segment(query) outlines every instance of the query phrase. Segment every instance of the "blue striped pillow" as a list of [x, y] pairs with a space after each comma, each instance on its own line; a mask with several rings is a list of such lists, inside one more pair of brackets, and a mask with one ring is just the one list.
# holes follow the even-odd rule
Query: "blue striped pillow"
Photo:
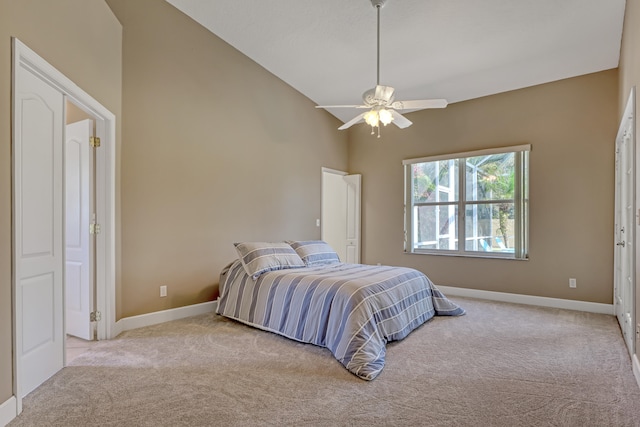
[[255, 279], [265, 272], [290, 268], [306, 267], [304, 263], [297, 253], [288, 244], [284, 243], [250, 242], [234, 243], [234, 245], [244, 268], [248, 275]]
[[287, 241], [307, 266], [312, 266], [314, 265], [340, 263], [339, 257], [330, 245], [321, 240], [315, 240], [311, 241]]

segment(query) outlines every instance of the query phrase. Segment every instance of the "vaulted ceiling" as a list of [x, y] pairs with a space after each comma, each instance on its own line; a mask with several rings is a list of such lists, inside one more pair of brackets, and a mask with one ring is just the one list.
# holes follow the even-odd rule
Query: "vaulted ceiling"
[[[387, 0], [381, 11], [380, 83], [395, 87], [397, 100], [444, 98], [452, 103], [618, 67], [625, 6], [625, 0]], [[363, 92], [376, 85], [376, 10], [368, 0], [166, 0], [180, 10], [318, 104], [360, 104]], [[358, 113], [354, 109], [330, 109], [331, 114], [346, 122]]]

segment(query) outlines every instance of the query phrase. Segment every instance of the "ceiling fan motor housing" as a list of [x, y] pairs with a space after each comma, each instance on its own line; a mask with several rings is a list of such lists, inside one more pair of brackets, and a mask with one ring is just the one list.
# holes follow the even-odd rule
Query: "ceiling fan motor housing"
[[394, 100], [395, 96], [393, 87], [387, 86], [377, 85], [376, 88], [372, 88], [364, 92], [362, 97], [364, 104], [371, 107], [381, 105], [385, 106], [391, 104]]

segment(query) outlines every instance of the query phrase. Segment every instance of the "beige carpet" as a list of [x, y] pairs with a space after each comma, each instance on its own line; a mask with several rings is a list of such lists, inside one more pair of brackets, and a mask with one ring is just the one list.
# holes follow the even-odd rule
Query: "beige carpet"
[[326, 349], [299, 343], [209, 314], [130, 331], [113, 340], [100, 342], [24, 399], [24, 412], [9, 426], [248, 426], [273, 425], [380, 426], [640, 426], [640, 395], [615, 317], [462, 298], [451, 298], [467, 309], [467, 316], [434, 318], [402, 341], [388, 345], [386, 368], [372, 383], [361, 380], [345, 370]]

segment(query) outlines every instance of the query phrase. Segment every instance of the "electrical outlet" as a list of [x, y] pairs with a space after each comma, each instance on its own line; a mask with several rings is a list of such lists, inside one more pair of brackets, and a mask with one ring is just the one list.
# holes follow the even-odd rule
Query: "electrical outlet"
[[575, 278], [570, 278], [569, 281], [569, 287], [572, 288], [576, 288], [577, 286], [577, 282]]
[[316, 219], [316, 227], [320, 227], [320, 219]]
[[162, 285], [161, 287], [160, 285], [160, 297], [166, 297], [167, 295], [167, 287], [166, 285]]

